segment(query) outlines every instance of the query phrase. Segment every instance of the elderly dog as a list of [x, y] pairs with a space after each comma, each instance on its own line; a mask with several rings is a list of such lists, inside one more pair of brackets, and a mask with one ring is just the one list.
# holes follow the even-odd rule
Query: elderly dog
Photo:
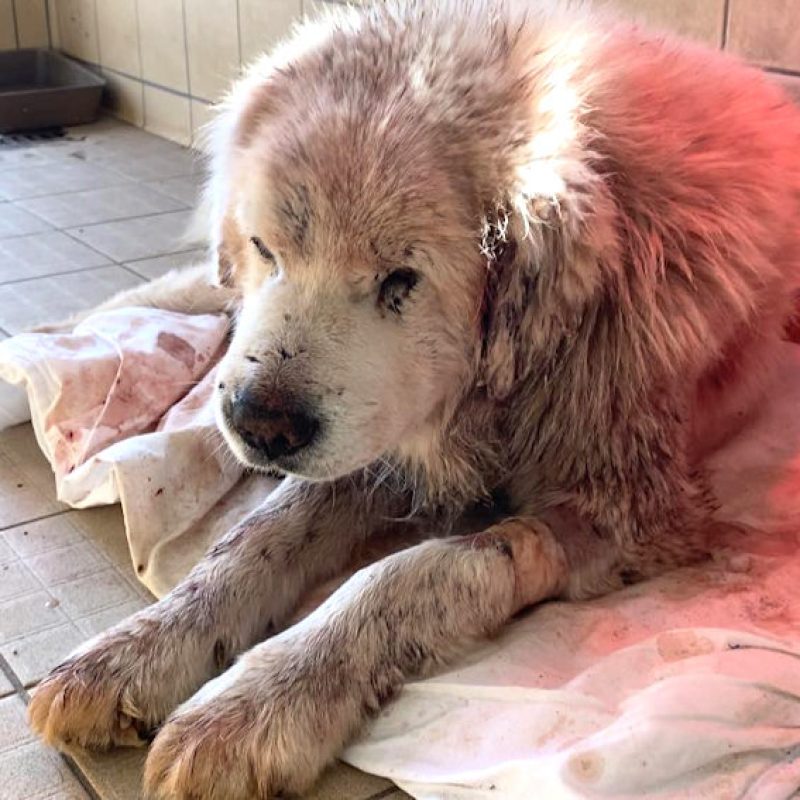
[[[210, 199], [220, 282], [238, 299], [237, 323], [218, 386], [219, 423], [235, 455], [255, 468], [278, 468], [289, 476], [260, 509], [221, 539], [173, 593], [83, 646], [40, 684], [29, 707], [32, 724], [48, 742], [96, 747], [139, 743], [158, 728], [145, 770], [148, 790], [167, 797], [240, 798], [303, 790], [403, 681], [449, 661], [470, 642], [495, 632], [519, 610], [549, 598], [591, 596], [701, 557], [713, 501], [704, 485], [701, 455], [725, 436], [767, 383], [770, 353], [790, 312], [800, 265], [800, 114], [768, 79], [726, 57], [578, 12], [564, 13], [510, 0], [392, 3], [349, 10], [307, 25], [235, 87], [212, 130]], [[361, 570], [298, 626], [285, 626], [303, 591], [338, 572], [373, 531], [413, 524], [439, 535], [470, 506], [502, 500], [506, 517], [475, 535], [433, 538]], [[153, 302], [165, 283], [137, 299]]]

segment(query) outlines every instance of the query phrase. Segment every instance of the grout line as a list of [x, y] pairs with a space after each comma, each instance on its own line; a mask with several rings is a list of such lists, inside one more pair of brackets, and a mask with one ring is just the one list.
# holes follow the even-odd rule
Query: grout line
[[730, 6], [731, 0], [724, 0], [723, 11], [722, 38], [721, 36], [721, 49], [723, 50], [727, 49], [730, 16]]
[[[103, 800], [96, 792], [91, 782], [71, 756], [57, 750], [58, 755], [65, 764], [69, 771], [84, 790], [91, 800]], [[16, 694], [27, 708], [30, 701], [30, 695], [22, 682], [4, 657], [0, 652], [0, 670], [12, 684]]]
[[51, 50], [54, 48], [50, 10], [50, 4], [49, 0], [43, 0], [44, 9], [47, 34], [48, 46]]
[[184, 58], [186, 74], [187, 96], [192, 100], [191, 81], [188, 42], [186, 6], [186, 0], [181, 0], [181, 20], [183, 36], [184, 52]]
[[237, 80], [241, 76], [242, 70], [242, 47], [241, 24], [240, 0], [236, 0], [236, 12], [237, 46], [237, 57], [239, 67], [237, 76]]
[[16, 0], [11, 0], [11, 5], [12, 17], [14, 32], [14, 36], [16, 47], [19, 49], [21, 46], [18, 23], [16, 7]]
[[153, 280], [148, 277], [137, 272], [125, 263], [118, 265], [127, 272], [133, 276], [143, 280], [148, 281]]
[[98, 63], [92, 65], [101, 69], [102, 63], [100, 39], [99, 18], [97, 8], [97, 0], [91, 0], [94, 20], [95, 38], [97, 51], [96, 51]]
[[84, 790], [91, 800], [104, 800], [95, 790], [90, 780], [85, 774], [79, 765], [74, 761], [72, 757], [65, 753], [59, 752], [58, 754], [65, 763], [67, 767]]
[[[79, 224], [71, 224], [65, 227], [58, 227], [47, 219], [36, 212], [28, 209], [24, 206], [18, 206], [48, 225], [50, 230], [4, 236], [0, 237], [0, 243], [27, 237], [34, 237], [55, 231], [65, 233], [75, 229], [91, 227], [110, 223], [157, 216], [185, 211], [192, 211], [195, 207], [187, 205], [180, 200], [157, 190], [153, 188], [152, 190], [181, 204], [182, 207], [163, 211], [114, 217], [95, 222]], [[42, 197], [59, 196], [57, 195], [46, 195]], [[82, 244], [86, 244], [78, 239]]]
[[800, 72], [790, 69], [777, 66], [766, 66], [761, 68], [768, 73], [776, 74], [788, 77], [796, 78], [800, 78]]
[[[184, 92], [140, 76], [136, 76], [124, 71], [111, 67], [101, 65], [91, 61], [86, 60], [72, 54], [67, 53], [70, 59], [78, 62], [88, 68], [97, 69], [99, 68], [129, 80], [137, 82], [143, 85], [162, 90], [172, 95], [186, 99], [198, 101], [206, 105], [214, 105], [214, 101], [207, 98]], [[189, 83], [187, 74], [187, 85]], [[133, 125], [133, 127], [141, 127]]]
[[186, 78], [187, 94], [189, 98], [189, 104], [190, 141], [193, 145], [194, 135], [194, 116], [192, 107], [191, 86], [191, 80], [189, 56], [189, 44], [187, 30], [186, 5], [185, 0], [181, 0], [181, 20], [183, 36], [184, 61], [186, 73]]
[[[203, 247], [193, 247], [146, 256], [128, 261], [119, 261], [103, 254], [78, 239], [70, 235], [68, 230], [62, 231], [75, 241], [87, 247], [107, 259], [109, 263], [71, 269], [30, 277], [9, 280], [0, 282], [0, 287], [17, 285], [38, 280], [76, 274], [115, 267], [126, 267], [127, 264], [142, 261], [187, 253], [197, 250]], [[137, 277], [142, 278], [147, 281], [152, 279], [134, 272]], [[1, 532], [7, 528], [0, 528]], [[16, 334], [8, 334], [12, 336]]]
[[192, 247], [172, 252], [129, 260], [121, 263], [122, 266], [130, 266], [132, 267], [141, 262], [163, 257], [186, 254], [194, 252], [198, 250], [202, 250], [205, 249], [201, 246], [199, 247]]
[[4, 532], [16, 527], [33, 523], [38, 521], [47, 519], [64, 514], [72, 509], [64, 509], [58, 511], [45, 514], [31, 518], [18, 521], [10, 525], [0, 526], [0, 532]]
[[[59, 756], [73, 776], [84, 790], [91, 800], [102, 800], [87, 777], [72, 757], [57, 750]], [[16, 696], [22, 700], [23, 704], [27, 707], [30, 701], [30, 695], [22, 682], [2, 654], [0, 654], [0, 670], [13, 686]]]
[[139, 8], [139, 4], [138, 0], [134, 0], [136, 23], [137, 49], [137, 54], [139, 65], [139, 71], [142, 78], [144, 78], [144, 68], [142, 56], [140, 15]]
[[27, 705], [27, 693], [23, 684], [1, 652], [0, 654], [0, 672], [2, 672], [9, 681], [17, 694], [22, 695]]
[[[117, 261], [112, 263], [72, 269], [26, 278], [8, 280], [0, 283], [0, 287], [11, 286], [16, 286], [26, 283], [47, 278], [52, 278], [89, 272], [94, 270], [111, 268], [116, 266], [120, 266]], [[7, 528], [0, 528], [1, 531]]]

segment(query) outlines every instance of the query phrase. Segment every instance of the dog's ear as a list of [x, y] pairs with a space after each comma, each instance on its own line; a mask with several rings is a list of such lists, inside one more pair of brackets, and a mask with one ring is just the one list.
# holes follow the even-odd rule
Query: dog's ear
[[501, 208], [484, 218], [481, 246], [482, 256], [485, 260], [486, 274], [481, 317], [482, 332], [481, 365], [482, 381], [489, 396], [497, 401], [506, 399], [521, 376], [524, 363], [525, 350], [524, 341], [525, 317], [535, 279], [531, 272], [531, 265], [524, 263], [515, 232], [511, 229], [510, 218]]
[[209, 163], [209, 179], [207, 183], [203, 202], [211, 231], [211, 246], [216, 266], [215, 282], [230, 289], [239, 286], [238, 267], [241, 263], [249, 240], [236, 221], [233, 205], [236, 201], [234, 187], [236, 181], [243, 179], [242, 168], [237, 162], [258, 135], [261, 124], [275, 112], [273, 79], [275, 72], [271, 60], [265, 57], [251, 67], [246, 76], [237, 83], [223, 102], [217, 107], [214, 119], [207, 125], [203, 135], [204, 147]]
[[245, 249], [247, 242], [238, 225], [232, 215], [226, 213], [222, 219], [220, 235], [216, 244], [217, 282], [227, 288], [236, 288], [239, 282], [237, 273], [240, 265], [244, 263]]
[[595, 232], [585, 216], [576, 210], [568, 197], [524, 199], [495, 209], [483, 218], [482, 253], [487, 265], [482, 314], [481, 380], [489, 397], [498, 401], [506, 400], [514, 389], [537, 365], [537, 355], [552, 343], [554, 336], [563, 334], [578, 322], [587, 300], [594, 292], [598, 283], [598, 262], [593, 248]]

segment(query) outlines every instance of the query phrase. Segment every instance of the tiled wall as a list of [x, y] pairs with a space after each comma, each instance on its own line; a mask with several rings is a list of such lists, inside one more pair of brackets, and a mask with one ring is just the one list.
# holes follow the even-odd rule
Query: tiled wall
[[[49, 9], [52, 44], [101, 69], [108, 81], [110, 101], [119, 117], [186, 145], [196, 140], [198, 128], [208, 119], [210, 103], [217, 99], [244, 64], [269, 47], [288, 30], [292, 21], [331, 0], [0, 0], [0, 47], [31, 44], [41, 40], [45, 6]], [[800, 97], [800, 0], [594, 0], [658, 28], [672, 30], [714, 46], [729, 49], [772, 71]]]
[[0, 0], [0, 50], [14, 49], [18, 48], [47, 46], [50, 40], [49, 31], [48, 11], [46, 0]]
[[53, 15], [53, 44], [72, 56], [98, 68], [107, 80], [109, 103], [118, 116], [161, 136], [186, 144], [196, 141], [199, 128], [209, 119], [209, 105], [220, 97], [242, 66], [277, 41], [304, 12], [313, 13], [316, 0], [47, 0]]

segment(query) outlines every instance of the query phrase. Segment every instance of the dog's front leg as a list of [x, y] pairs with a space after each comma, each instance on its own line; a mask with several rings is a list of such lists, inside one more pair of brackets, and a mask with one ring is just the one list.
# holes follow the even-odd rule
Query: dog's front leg
[[196, 567], [168, 596], [83, 645], [44, 679], [34, 692], [29, 709], [31, 725], [51, 744], [105, 747], [115, 744], [141, 744], [143, 737], [179, 704], [230, 663], [238, 653], [285, 625], [303, 590], [343, 568], [351, 555], [355, 544], [371, 532], [374, 516], [386, 511], [379, 497], [362, 493], [355, 480], [334, 484], [313, 484], [287, 479], [262, 507], [220, 540]]
[[448, 661], [469, 642], [495, 632], [519, 609], [561, 592], [566, 584], [567, 565], [563, 552], [545, 525], [531, 520], [509, 520], [478, 535], [428, 542], [387, 558], [359, 572], [305, 621], [244, 654], [235, 666], [203, 688], [167, 721], [153, 745], [146, 767], [146, 786], [153, 795], [166, 798], [233, 800], [305, 790], [360, 727], [369, 712], [375, 712], [407, 679]]

